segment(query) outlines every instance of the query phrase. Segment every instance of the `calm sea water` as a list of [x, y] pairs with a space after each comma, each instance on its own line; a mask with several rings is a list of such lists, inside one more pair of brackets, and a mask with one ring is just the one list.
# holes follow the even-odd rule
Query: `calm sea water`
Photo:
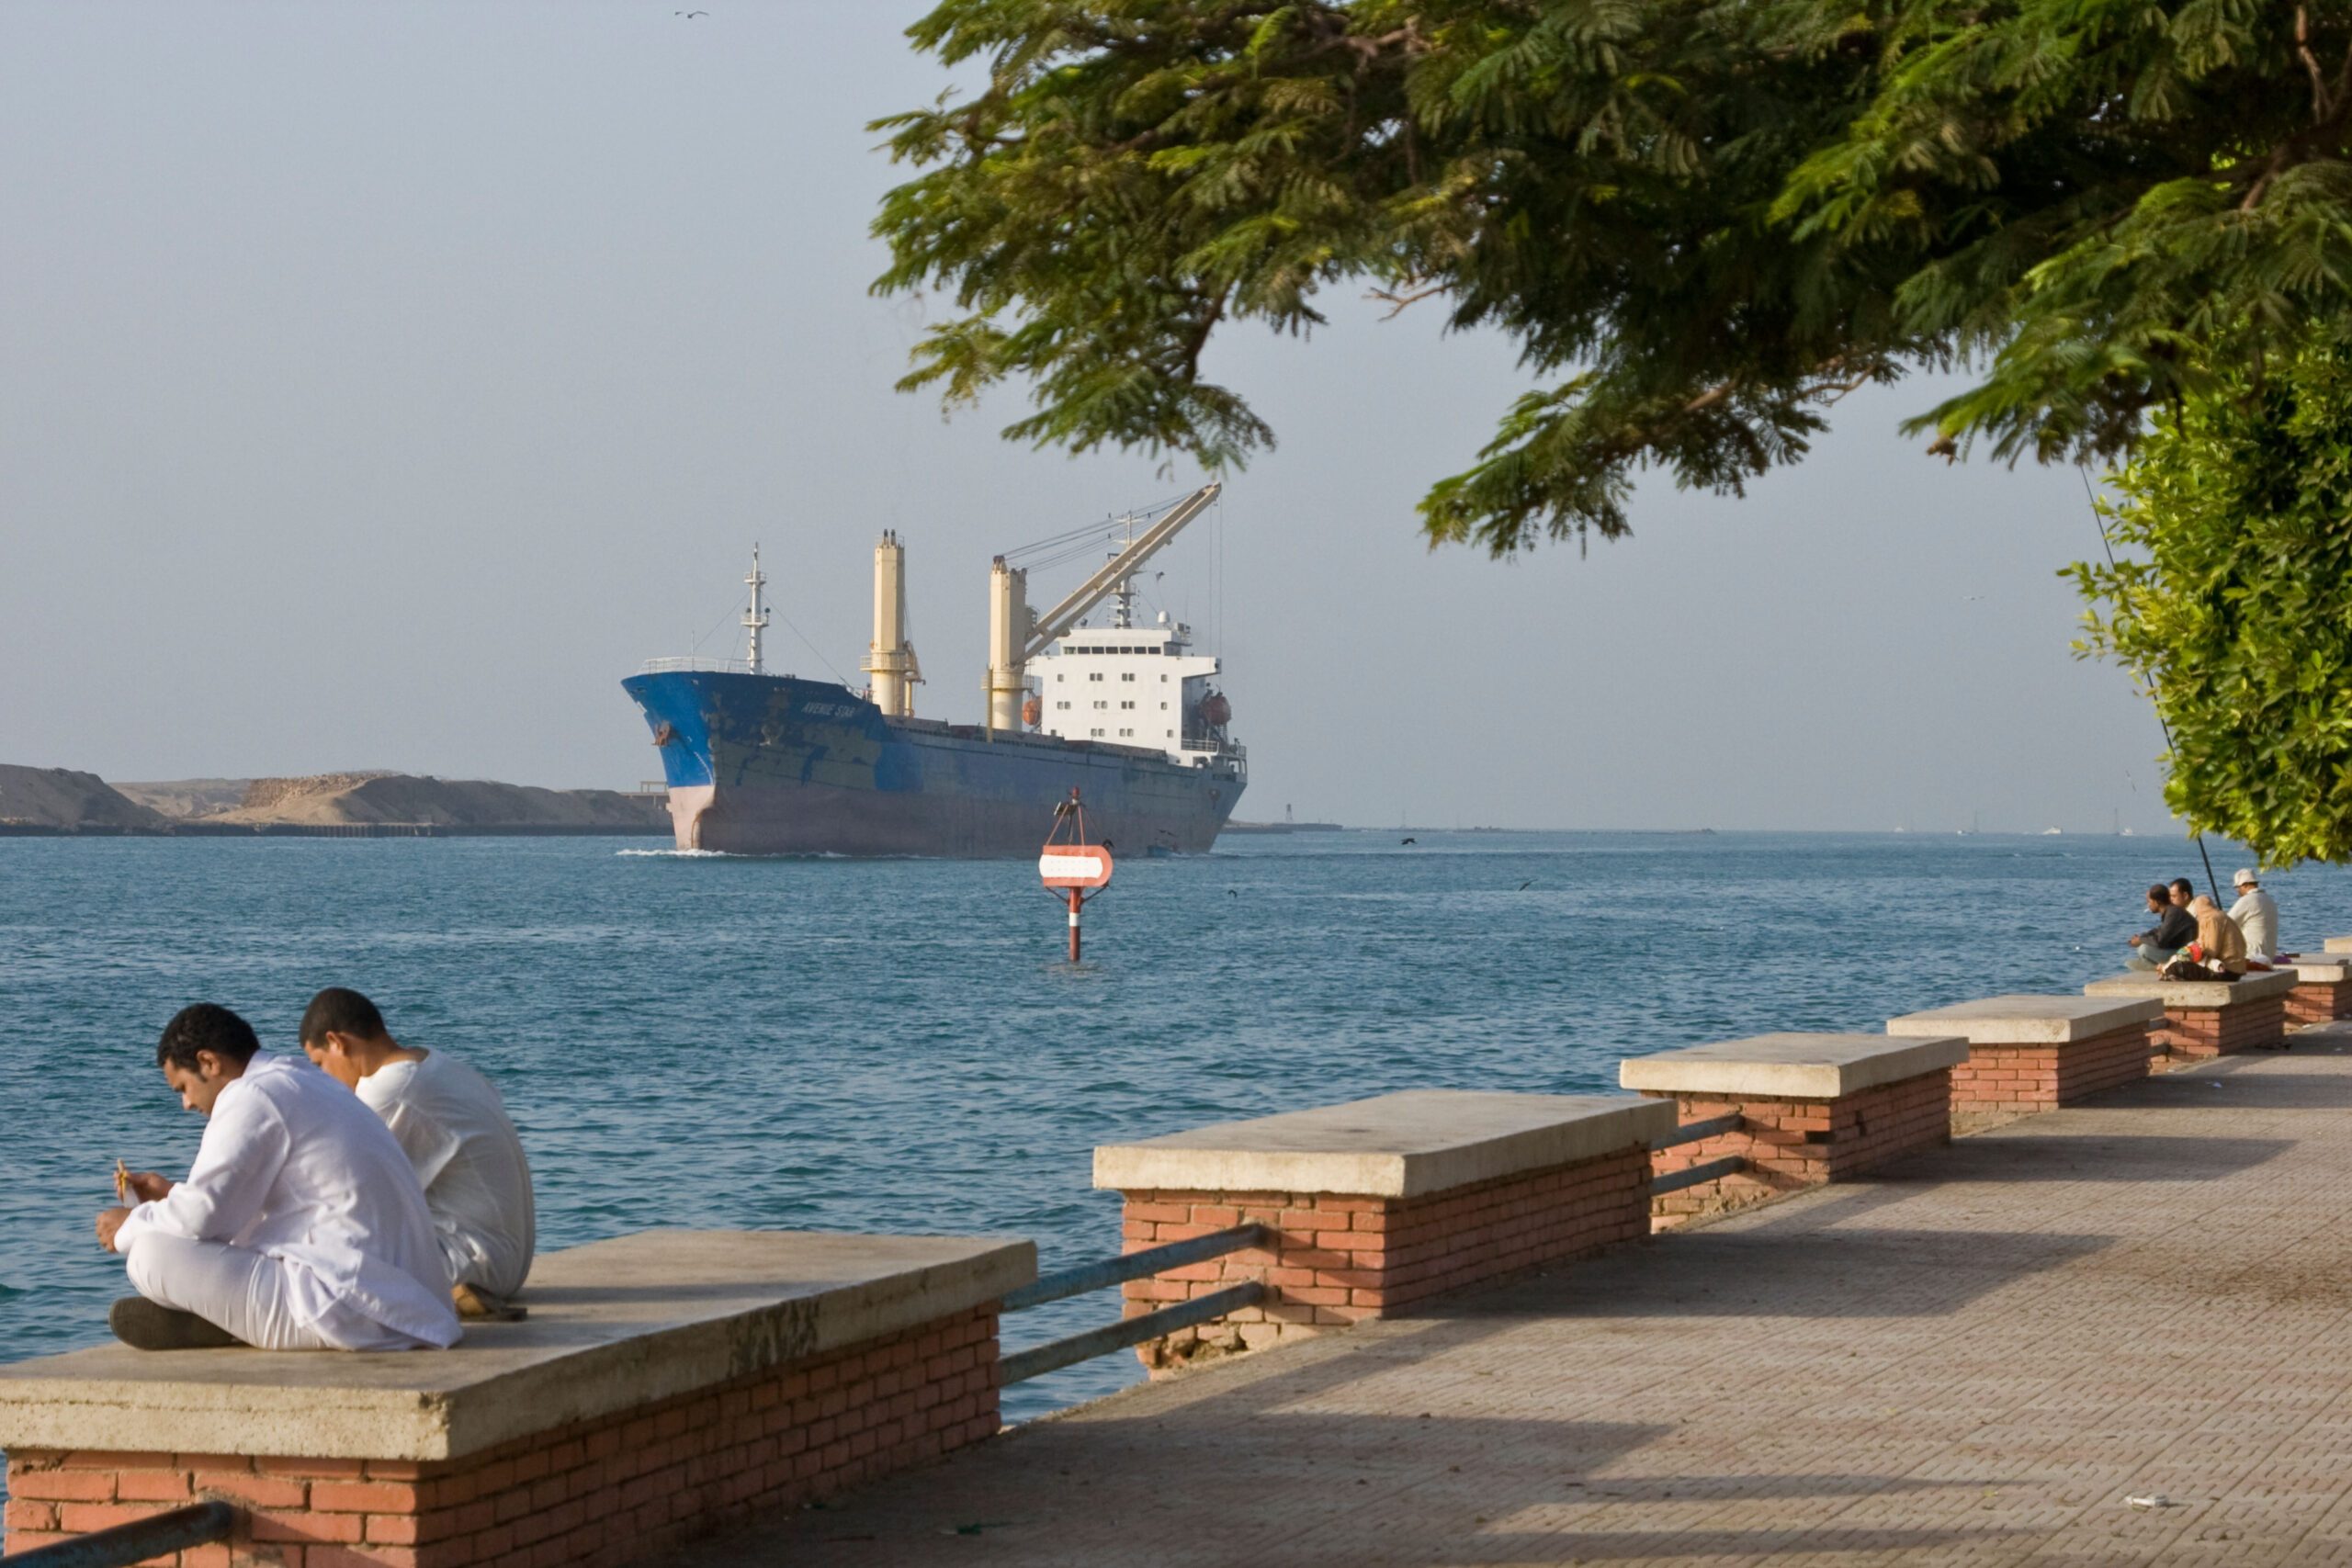
[[[536, 1164], [543, 1247], [561, 1247], [651, 1225], [1023, 1235], [1052, 1267], [1117, 1251], [1117, 1198], [1088, 1187], [1094, 1145], [1410, 1087], [1607, 1090], [1619, 1056], [1770, 1030], [1876, 1030], [1890, 1014], [2007, 990], [2069, 990], [2120, 965], [2149, 880], [2200, 873], [2193, 846], [2176, 840], [1891, 836], [1454, 833], [1418, 830], [1230, 839], [1212, 857], [1126, 863], [1088, 919], [1085, 966], [1060, 962], [1064, 919], [1024, 864], [676, 857], [611, 840], [0, 840], [0, 1361], [96, 1343], [122, 1272], [89, 1234], [116, 1159], [177, 1174], [200, 1136], [153, 1066], [156, 1032], [176, 1007], [204, 998], [244, 1011], [272, 1048], [292, 1050], [300, 1008], [318, 986], [351, 984], [377, 998], [400, 1039], [458, 1053], [499, 1081]], [[2352, 930], [2352, 875], [2322, 868], [2271, 878], [2290, 947]], [[1137, 1376], [1122, 1353], [1012, 1390], [1012, 1419], [1110, 1392]], [[1108, 1292], [1011, 1318], [1005, 1342], [1018, 1346], [1116, 1316]]]

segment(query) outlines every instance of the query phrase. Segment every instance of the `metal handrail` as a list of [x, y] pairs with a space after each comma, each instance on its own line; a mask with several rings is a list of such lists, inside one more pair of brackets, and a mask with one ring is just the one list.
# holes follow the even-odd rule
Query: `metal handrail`
[[1008, 1292], [1002, 1300], [1001, 1311], [1017, 1311], [1102, 1289], [1261, 1245], [1268, 1237], [1264, 1225], [1250, 1224], [1121, 1255], [1111, 1259], [1080, 1265], [1039, 1277], [1035, 1282]]
[[1654, 1150], [1674, 1147], [1694, 1143], [1739, 1130], [1744, 1124], [1744, 1117], [1737, 1111], [1720, 1116], [1680, 1124], [1668, 1136], [1652, 1140], [1649, 1146]]
[[[1261, 1302], [1267, 1292], [1263, 1283], [1249, 1281], [1001, 1357], [999, 1383], [1007, 1385], [1204, 1323]], [[1270, 1238], [1266, 1226], [1252, 1223], [1062, 1269], [1005, 1294], [1000, 1311], [1009, 1313], [1066, 1299], [1266, 1244]]]
[[192, 1547], [222, 1540], [232, 1536], [239, 1519], [238, 1510], [224, 1502], [213, 1501], [173, 1510], [144, 1519], [108, 1528], [0, 1559], [9, 1568], [123, 1568]]
[[1249, 1281], [1224, 1290], [1004, 1356], [1000, 1362], [1000, 1384], [1008, 1385], [1212, 1320], [1262, 1301], [1267, 1288], [1260, 1282]]
[[1742, 1156], [1728, 1156], [1690, 1167], [1683, 1170], [1654, 1178], [1648, 1187], [1652, 1196], [1664, 1195], [1747, 1170], [1749, 1162]]

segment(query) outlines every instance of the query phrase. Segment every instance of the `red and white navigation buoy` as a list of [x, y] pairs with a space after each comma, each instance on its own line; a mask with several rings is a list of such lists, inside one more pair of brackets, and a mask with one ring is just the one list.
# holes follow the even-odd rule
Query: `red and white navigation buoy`
[[1039, 874], [1046, 891], [1067, 895], [1069, 961], [1075, 964], [1080, 958], [1080, 911], [1087, 899], [1108, 884], [1114, 872], [1109, 846], [1089, 843], [1078, 788], [1072, 787], [1069, 799], [1056, 805], [1054, 824], [1040, 856]]

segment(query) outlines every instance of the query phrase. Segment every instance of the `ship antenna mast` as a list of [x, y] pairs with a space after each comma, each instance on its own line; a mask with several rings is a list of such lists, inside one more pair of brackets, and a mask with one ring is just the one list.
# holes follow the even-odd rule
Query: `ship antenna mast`
[[[1129, 629], [1132, 622], [1132, 603], [1134, 592], [1134, 578], [1131, 570], [1120, 578], [1112, 593], [1114, 606], [1113, 625], [1114, 629]], [[1130, 512], [1120, 520], [1125, 528], [1125, 538], [1120, 550], [1114, 552], [1114, 560], [1132, 549], [1135, 540], [1135, 515]]]
[[763, 592], [766, 580], [760, 568], [758, 545], [755, 541], [752, 572], [744, 581], [752, 590], [750, 606], [741, 621], [748, 633], [748, 671], [754, 675], [764, 673], [761, 635], [771, 620], [763, 606]]

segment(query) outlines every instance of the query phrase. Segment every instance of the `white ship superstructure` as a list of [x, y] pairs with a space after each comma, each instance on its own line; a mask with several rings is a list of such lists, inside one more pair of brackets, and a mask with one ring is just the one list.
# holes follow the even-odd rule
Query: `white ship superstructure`
[[1175, 760], [1204, 764], [1225, 748], [1226, 705], [1212, 684], [1221, 667], [1216, 657], [1191, 653], [1189, 626], [1170, 624], [1163, 614], [1158, 626], [1132, 626], [1121, 614], [1107, 629], [1077, 628], [1060, 637], [1052, 651], [1029, 661], [1039, 701], [1039, 731], [1064, 739], [1092, 740], [1162, 750]]

